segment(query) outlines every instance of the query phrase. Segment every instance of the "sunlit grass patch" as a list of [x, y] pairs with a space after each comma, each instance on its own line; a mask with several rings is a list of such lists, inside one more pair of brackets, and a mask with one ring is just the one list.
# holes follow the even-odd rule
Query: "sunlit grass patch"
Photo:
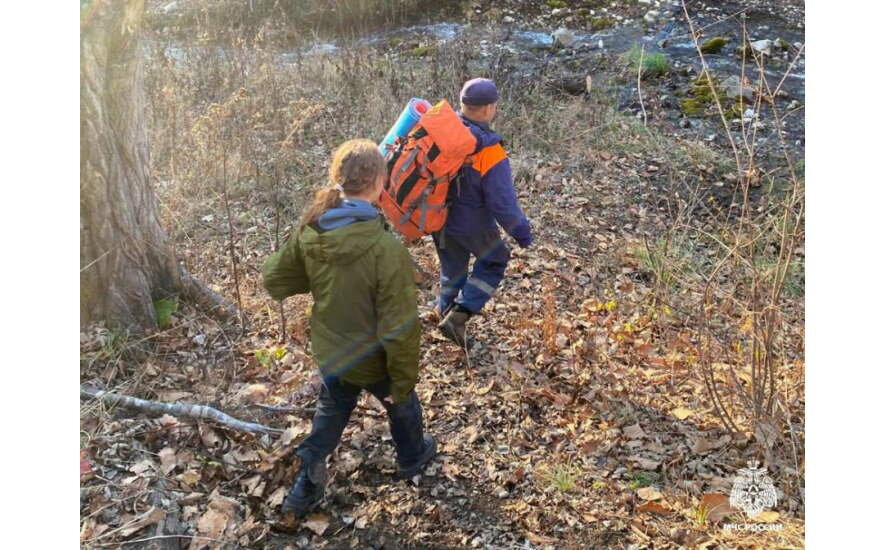
[[559, 492], [570, 492], [576, 489], [577, 483], [582, 474], [582, 470], [576, 465], [570, 464], [559, 464], [543, 466], [539, 471], [540, 480], [548, 487]]

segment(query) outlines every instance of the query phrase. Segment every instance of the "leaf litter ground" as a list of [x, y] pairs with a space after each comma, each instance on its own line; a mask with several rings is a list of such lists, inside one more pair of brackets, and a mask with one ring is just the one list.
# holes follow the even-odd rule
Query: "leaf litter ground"
[[[294, 297], [285, 303], [286, 332], [283, 336], [277, 307], [261, 288], [259, 266], [272, 249], [276, 219], [253, 181], [234, 187], [231, 205], [246, 328], [224, 325], [183, 303], [171, 316], [169, 329], [138, 338], [97, 328], [81, 335], [81, 381], [144, 399], [206, 403], [237, 417], [286, 430], [278, 437], [252, 435], [166, 416], [152, 419], [85, 401], [81, 410], [81, 541], [85, 547], [142, 546], [170, 541], [169, 534], [182, 534], [182, 548], [568, 548], [613, 547], [790, 548], [803, 546], [803, 451], [780, 449], [761, 457], [757, 440], [732, 436], [719, 428], [693, 365], [693, 340], [681, 317], [652, 300], [654, 274], [635, 251], [668, 227], [667, 164], [663, 158], [625, 151], [585, 153], [578, 159], [513, 157], [521, 202], [537, 233], [534, 247], [515, 251], [501, 290], [469, 327], [478, 344], [467, 356], [435, 331], [436, 256], [429, 240], [413, 246], [423, 330], [419, 391], [428, 431], [438, 438], [440, 453], [417, 483], [393, 481], [394, 458], [384, 410], [369, 397], [362, 398], [331, 461], [330, 481], [323, 505], [303, 522], [287, 526], [277, 511], [295, 475], [292, 449], [308, 432], [318, 384], [308, 344], [309, 297]], [[218, 198], [181, 217], [165, 211], [180, 255], [189, 270], [224, 296], [235, 297], [224, 210]], [[763, 457], [779, 492], [779, 505], [764, 520], [784, 526], [780, 531], [733, 533], [719, 528], [724, 521], [745, 519], [723, 504], [738, 468]], [[786, 403], [798, 434], [803, 434], [803, 360], [800, 348], [781, 374]], [[712, 164], [699, 161], [692, 174], [709, 185], [720, 178]], [[290, 189], [294, 198], [282, 224], [292, 220], [308, 195], [304, 189]], [[800, 342], [803, 316], [801, 301], [790, 314]]]
[[[702, 389], [679, 346], [655, 333], [660, 325], [643, 327], [649, 291], [647, 274], [624, 249], [640, 229], [664, 222], [661, 216], [635, 205], [600, 173], [593, 188], [560, 195], [547, 182], [566, 179], [560, 166], [537, 164], [520, 197], [539, 232], [536, 246], [516, 251], [501, 290], [469, 327], [478, 343], [468, 356], [437, 334], [433, 306], [437, 267], [430, 241], [412, 247], [421, 291], [422, 373], [418, 387], [428, 431], [438, 438], [440, 453], [417, 483], [393, 481], [393, 450], [383, 408], [364, 396], [332, 459], [327, 497], [317, 512], [291, 530], [283, 529], [277, 510], [295, 474], [292, 448], [308, 432], [318, 384], [307, 345], [308, 296], [286, 302], [288, 342], [280, 344], [277, 310], [261, 289], [258, 267], [270, 248], [248, 227], [239, 229], [242, 291], [249, 329], [221, 325], [184, 305], [170, 327], [145, 341], [126, 342], [117, 357], [101, 354], [109, 333], [100, 329], [83, 336], [83, 379], [156, 400], [209, 403], [238, 417], [287, 429], [280, 438], [236, 433], [211, 424], [192, 424], [169, 416], [149, 419], [84, 403], [81, 461], [81, 539], [86, 547], [156, 536], [162, 518], [174, 516], [190, 548], [218, 547], [551, 548], [623, 547], [764, 547], [801, 545], [803, 507], [797, 495], [798, 473], [790, 464], [768, 464], [781, 491], [777, 517], [784, 530], [738, 536], [720, 530], [718, 513], [697, 519], [710, 494], [728, 495], [735, 472], [756, 455], [749, 441], [732, 437], [714, 424]], [[223, 295], [234, 295], [223, 233], [206, 231], [180, 243], [180, 252], [203, 280], [215, 281]], [[575, 227], [543, 223], [563, 212], [558, 200], [576, 209]], [[625, 205], [613, 219], [599, 219], [589, 200]], [[244, 212], [253, 207], [244, 197], [233, 205]], [[613, 165], [600, 158], [602, 171]]]

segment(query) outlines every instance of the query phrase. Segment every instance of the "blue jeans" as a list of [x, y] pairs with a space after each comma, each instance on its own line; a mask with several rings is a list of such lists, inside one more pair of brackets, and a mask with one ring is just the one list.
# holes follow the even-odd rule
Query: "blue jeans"
[[299, 446], [296, 452], [307, 463], [323, 460], [334, 450], [340, 441], [344, 429], [363, 389], [369, 391], [380, 401], [387, 411], [392, 438], [395, 444], [397, 461], [402, 468], [414, 466], [424, 451], [422, 409], [414, 390], [410, 393], [406, 402], [399, 404], [391, 404], [382, 399], [390, 395], [390, 380], [386, 379], [363, 388], [344, 381], [336, 377], [324, 377], [313, 422], [311, 433]]
[[[441, 314], [454, 304], [458, 304], [473, 313], [478, 313], [491, 297], [504, 276], [505, 270], [510, 257], [510, 251], [501, 238], [497, 229], [472, 235], [434, 234], [434, 240], [441, 268], [439, 305]], [[468, 268], [471, 256], [475, 258], [473, 269], [468, 274]]]

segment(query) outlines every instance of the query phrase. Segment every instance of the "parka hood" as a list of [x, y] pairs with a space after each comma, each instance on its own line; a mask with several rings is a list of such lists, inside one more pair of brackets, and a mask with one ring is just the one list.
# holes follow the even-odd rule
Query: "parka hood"
[[307, 256], [324, 263], [343, 265], [352, 263], [362, 256], [377, 244], [384, 234], [383, 220], [380, 215], [370, 220], [356, 222], [328, 231], [324, 231], [312, 225], [306, 226], [299, 237], [301, 246]]

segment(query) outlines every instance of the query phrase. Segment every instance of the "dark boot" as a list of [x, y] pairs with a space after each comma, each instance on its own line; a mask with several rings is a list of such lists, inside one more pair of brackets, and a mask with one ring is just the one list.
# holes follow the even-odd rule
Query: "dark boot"
[[402, 465], [398, 465], [397, 477], [401, 479], [409, 479], [420, 473], [423, 469], [436, 455], [437, 448], [435, 439], [430, 435], [425, 434], [423, 438], [425, 445], [425, 450], [415, 463], [407, 467], [403, 467]]
[[283, 512], [291, 511], [298, 517], [303, 517], [320, 502], [325, 492], [326, 472], [325, 460], [308, 464], [303, 462], [296, 480], [283, 502], [282, 507]]
[[465, 337], [466, 331], [466, 324], [472, 313], [461, 306], [456, 305], [447, 312], [440, 324], [438, 324], [438, 328], [444, 336], [460, 346], [465, 347], [467, 342]]

